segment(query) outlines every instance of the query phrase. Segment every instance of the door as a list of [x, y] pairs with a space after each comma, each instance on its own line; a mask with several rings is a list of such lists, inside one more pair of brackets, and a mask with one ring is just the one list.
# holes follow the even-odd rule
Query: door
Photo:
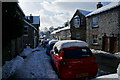
[[107, 36], [103, 36], [105, 37], [102, 37], [102, 50], [105, 51], [109, 51], [109, 38]]
[[116, 51], [117, 45], [117, 37], [110, 37], [109, 40], [109, 52], [113, 52], [112, 53]]

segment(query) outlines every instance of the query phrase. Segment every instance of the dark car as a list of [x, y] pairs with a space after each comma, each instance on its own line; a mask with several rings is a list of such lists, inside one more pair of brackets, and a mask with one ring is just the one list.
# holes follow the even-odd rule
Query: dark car
[[52, 55], [51, 53], [52, 60], [57, 70], [57, 72], [61, 79], [70, 79], [77, 78], [81, 79], [94, 77], [97, 73], [98, 69], [98, 66], [95, 60], [95, 58], [92, 53], [90, 49], [89, 50], [88, 45], [87, 43], [83, 41], [73, 40], [62, 40], [64, 41], [59, 41], [53, 46], [53, 50], [51, 51]]
[[48, 43], [49, 43], [50, 40], [42, 40], [42, 45], [45, 49], [46, 48]]
[[47, 49], [46, 50], [46, 54], [50, 56], [50, 52], [52, 49], [55, 43], [59, 41], [57, 40], [53, 40], [49, 41], [49, 42], [46, 47]]

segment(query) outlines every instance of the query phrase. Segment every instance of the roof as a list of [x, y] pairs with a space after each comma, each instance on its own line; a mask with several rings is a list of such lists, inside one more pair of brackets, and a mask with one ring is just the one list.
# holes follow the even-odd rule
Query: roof
[[[33, 16], [33, 23], [31, 24], [39, 24], [40, 22], [40, 16]], [[30, 16], [26, 16], [24, 17], [30, 19]]]
[[120, 2], [113, 2], [109, 4], [100, 8], [99, 8], [96, 10], [87, 15], [86, 16], [86, 17], [94, 15], [102, 12], [110, 10], [119, 6], [120, 6]]
[[64, 40], [56, 42], [54, 46], [52, 47], [55, 48], [55, 46], [58, 50], [58, 51], [64, 48], [73, 47], [88, 47], [88, 44], [86, 42], [78, 40]]
[[89, 11], [77, 9], [79, 12], [86, 16], [87, 15], [91, 12]]
[[34, 26], [25, 20], [23, 21], [31, 27], [38, 32], [39, 32]]
[[71, 22], [73, 18], [75, 18], [77, 12], [78, 12], [84, 15], [85, 16], [89, 14], [91, 12], [89, 11], [77, 9], [70, 21]]
[[51, 34], [56, 34], [58, 32], [70, 29], [69, 25], [68, 27], [64, 27], [64, 28], [53, 31]]

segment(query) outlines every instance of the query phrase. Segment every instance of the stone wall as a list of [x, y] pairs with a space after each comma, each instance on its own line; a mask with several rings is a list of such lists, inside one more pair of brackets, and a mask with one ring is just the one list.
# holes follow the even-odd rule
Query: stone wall
[[[98, 49], [102, 49], [102, 38], [104, 35], [105, 33], [106, 35], [106, 36], [110, 37], [114, 37], [112, 36], [117, 37], [118, 37], [118, 34], [120, 34], [120, 29], [119, 28], [120, 26], [118, 26], [119, 22], [118, 19], [119, 21], [119, 14], [120, 8], [115, 8], [117, 9], [110, 10], [99, 14], [88, 17], [87, 17], [86, 21], [87, 19], [87, 33], [86, 31], [87, 37], [87, 41], [91, 48]], [[92, 25], [92, 18], [94, 17], [98, 17], [98, 27], [97, 28], [93, 28]], [[92, 44], [92, 35], [97, 35], [98, 37], [98, 45], [94, 46]], [[118, 46], [118, 42], [117, 40], [117, 44]]]

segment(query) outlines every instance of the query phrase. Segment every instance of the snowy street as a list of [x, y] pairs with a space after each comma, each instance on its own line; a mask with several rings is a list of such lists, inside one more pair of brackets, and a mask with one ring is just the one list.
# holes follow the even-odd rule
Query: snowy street
[[58, 78], [56, 74], [51, 65], [50, 61], [50, 57], [46, 55], [45, 54], [45, 50], [47, 49], [41, 48], [40, 47], [40, 51], [35, 51], [31, 54], [26, 57], [28, 58], [25, 58], [23, 63], [22, 64], [19, 68], [19, 69], [16, 70], [12, 77], [13, 78]]
[[[51, 58], [47, 55], [46, 54], [46, 48], [40, 47], [38, 47], [34, 49], [29, 48], [25, 48], [23, 52], [22, 51], [21, 55], [16, 57], [16, 58], [10, 61], [6, 62], [6, 63], [3, 67], [3, 71], [2, 75], [4, 79], [5, 77], [5, 79], [10, 77], [10, 79], [29, 79], [27, 78], [34, 79], [32, 78], [41, 79], [59, 79], [51, 64], [50, 59]], [[96, 76], [99, 80], [99, 76], [104, 75], [110, 74], [107, 72], [105, 72], [101, 70], [99, 70], [97, 75]], [[21, 56], [27, 56], [24, 60]], [[116, 73], [115, 75], [117, 76], [114, 78], [118, 77]]]
[[45, 55], [45, 49], [43, 48], [40, 49], [42, 50], [34, 52], [27, 57], [24, 62], [20, 68], [21, 69], [19, 69], [16, 71], [14, 76], [18, 78], [57, 78], [57, 76], [55, 72], [53, 70], [51, 65], [49, 61], [50, 61], [50, 60], [49, 56]]

